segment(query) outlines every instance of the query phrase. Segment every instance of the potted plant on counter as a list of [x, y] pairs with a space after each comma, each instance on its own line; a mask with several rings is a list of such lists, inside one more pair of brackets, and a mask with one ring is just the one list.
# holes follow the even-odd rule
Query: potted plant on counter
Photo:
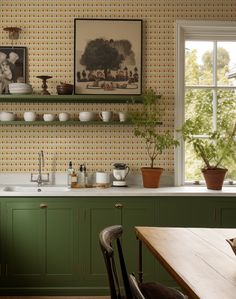
[[221, 130], [217, 131], [209, 131], [205, 137], [200, 138], [195, 136], [203, 134], [204, 125], [201, 118], [198, 117], [193, 120], [190, 119], [186, 120], [181, 129], [179, 130], [181, 133], [185, 142], [192, 144], [194, 152], [198, 158], [202, 159], [204, 167], [201, 170], [205, 180], [208, 189], [221, 190], [227, 170], [228, 169], [224, 167], [228, 164], [232, 164], [233, 161], [236, 162], [236, 142], [235, 138], [236, 130], [236, 123], [233, 125], [225, 121], [224, 126], [221, 127]]
[[150, 166], [141, 168], [143, 181], [143, 186], [147, 188], [155, 188], [159, 187], [160, 177], [164, 169], [159, 167], [154, 167], [154, 162], [158, 155], [162, 154], [164, 150], [168, 149], [168, 148], [177, 146], [179, 143], [173, 136], [169, 130], [164, 130], [160, 128], [161, 121], [159, 104], [158, 100], [160, 100], [161, 96], [156, 94], [156, 92], [152, 89], [148, 89], [144, 94], [144, 98], [143, 102], [142, 107], [138, 112], [131, 112], [130, 117], [131, 121], [134, 126], [134, 136], [144, 139], [146, 147], [147, 153], [150, 159]]

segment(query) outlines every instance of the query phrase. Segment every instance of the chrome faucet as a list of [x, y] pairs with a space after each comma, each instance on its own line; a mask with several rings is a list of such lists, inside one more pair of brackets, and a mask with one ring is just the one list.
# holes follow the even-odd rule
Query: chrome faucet
[[45, 174], [47, 175], [47, 179], [43, 179], [42, 172], [42, 170], [44, 166], [44, 154], [42, 149], [38, 154], [38, 172], [37, 179], [34, 179], [34, 174], [31, 173], [31, 182], [36, 182], [38, 183], [38, 187], [42, 186], [42, 183], [45, 182], [49, 182], [49, 173]]

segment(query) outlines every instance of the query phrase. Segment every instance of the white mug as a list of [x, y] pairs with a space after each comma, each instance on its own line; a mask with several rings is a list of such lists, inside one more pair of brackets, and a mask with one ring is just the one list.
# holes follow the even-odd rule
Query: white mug
[[127, 112], [119, 112], [118, 114], [120, 122], [125, 122], [127, 119]]
[[25, 121], [35, 121], [37, 116], [36, 114], [37, 113], [32, 111], [28, 111], [23, 113], [25, 114], [23, 116]]
[[68, 121], [70, 117], [69, 113], [65, 112], [61, 112], [60, 114], [59, 112], [59, 121]]
[[109, 122], [112, 118], [113, 113], [111, 112], [113, 111], [103, 111], [99, 113], [100, 118], [105, 122]]

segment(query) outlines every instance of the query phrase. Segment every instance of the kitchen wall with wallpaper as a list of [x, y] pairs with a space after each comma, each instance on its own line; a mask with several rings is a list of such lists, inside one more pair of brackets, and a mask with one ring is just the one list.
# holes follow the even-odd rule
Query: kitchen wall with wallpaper
[[[73, 55], [74, 39], [74, 18], [114, 18], [143, 19], [143, 88], [152, 87], [158, 90], [163, 96], [161, 106], [165, 107], [163, 127], [173, 130], [174, 124], [175, 68], [175, 23], [176, 19], [217, 20], [236, 20], [236, 0], [182, 0], [120, 0], [69, 0], [65, 1], [59, 0], [36, 1], [22, 0], [0, 0], [1, 13], [0, 24], [0, 46], [7, 46], [11, 45], [8, 35], [3, 29], [4, 27], [17, 26], [23, 29], [19, 39], [13, 42], [15, 46], [26, 46], [28, 51], [27, 64], [27, 72], [28, 82], [33, 86], [35, 93], [41, 89], [41, 82], [35, 76], [45, 74], [53, 76], [48, 83], [50, 93], [56, 93], [56, 85], [61, 81], [73, 83], [73, 67], [74, 59]], [[134, 137], [131, 126], [96, 125], [84, 126], [75, 125], [53, 126], [31, 126], [26, 124], [22, 126], [0, 126], [0, 172], [30, 172], [37, 169], [37, 152], [43, 148], [45, 154], [47, 171], [65, 171], [69, 160], [74, 161], [75, 166], [82, 162], [86, 163], [89, 171], [104, 170], [111, 170], [114, 162], [124, 162], [129, 164], [133, 172], [138, 172], [140, 167], [149, 162], [143, 142]], [[126, 104], [121, 104], [49, 103], [4, 103], [0, 102], [0, 111], [13, 111], [17, 113], [18, 119], [22, 117], [24, 111], [35, 111], [41, 114], [47, 112], [57, 113], [66, 111], [75, 116], [81, 111], [86, 110], [99, 111], [103, 110], [122, 111], [127, 109]], [[156, 163], [169, 171], [173, 171], [173, 151], [169, 150], [159, 157]]]

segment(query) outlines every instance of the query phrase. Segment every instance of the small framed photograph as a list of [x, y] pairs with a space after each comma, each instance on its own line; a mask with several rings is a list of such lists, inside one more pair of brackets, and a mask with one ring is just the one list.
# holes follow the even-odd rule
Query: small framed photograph
[[9, 83], [20, 82], [25, 83], [26, 81], [26, 47], [14, 47], [0, 46], [0, 94], [5, 94], [9, 93]]
[[140, 95], [142, 91], [142, 20], [130, 19], [75, 19], [74, 24], [74, 78], [75, 94], [102, 95]]

